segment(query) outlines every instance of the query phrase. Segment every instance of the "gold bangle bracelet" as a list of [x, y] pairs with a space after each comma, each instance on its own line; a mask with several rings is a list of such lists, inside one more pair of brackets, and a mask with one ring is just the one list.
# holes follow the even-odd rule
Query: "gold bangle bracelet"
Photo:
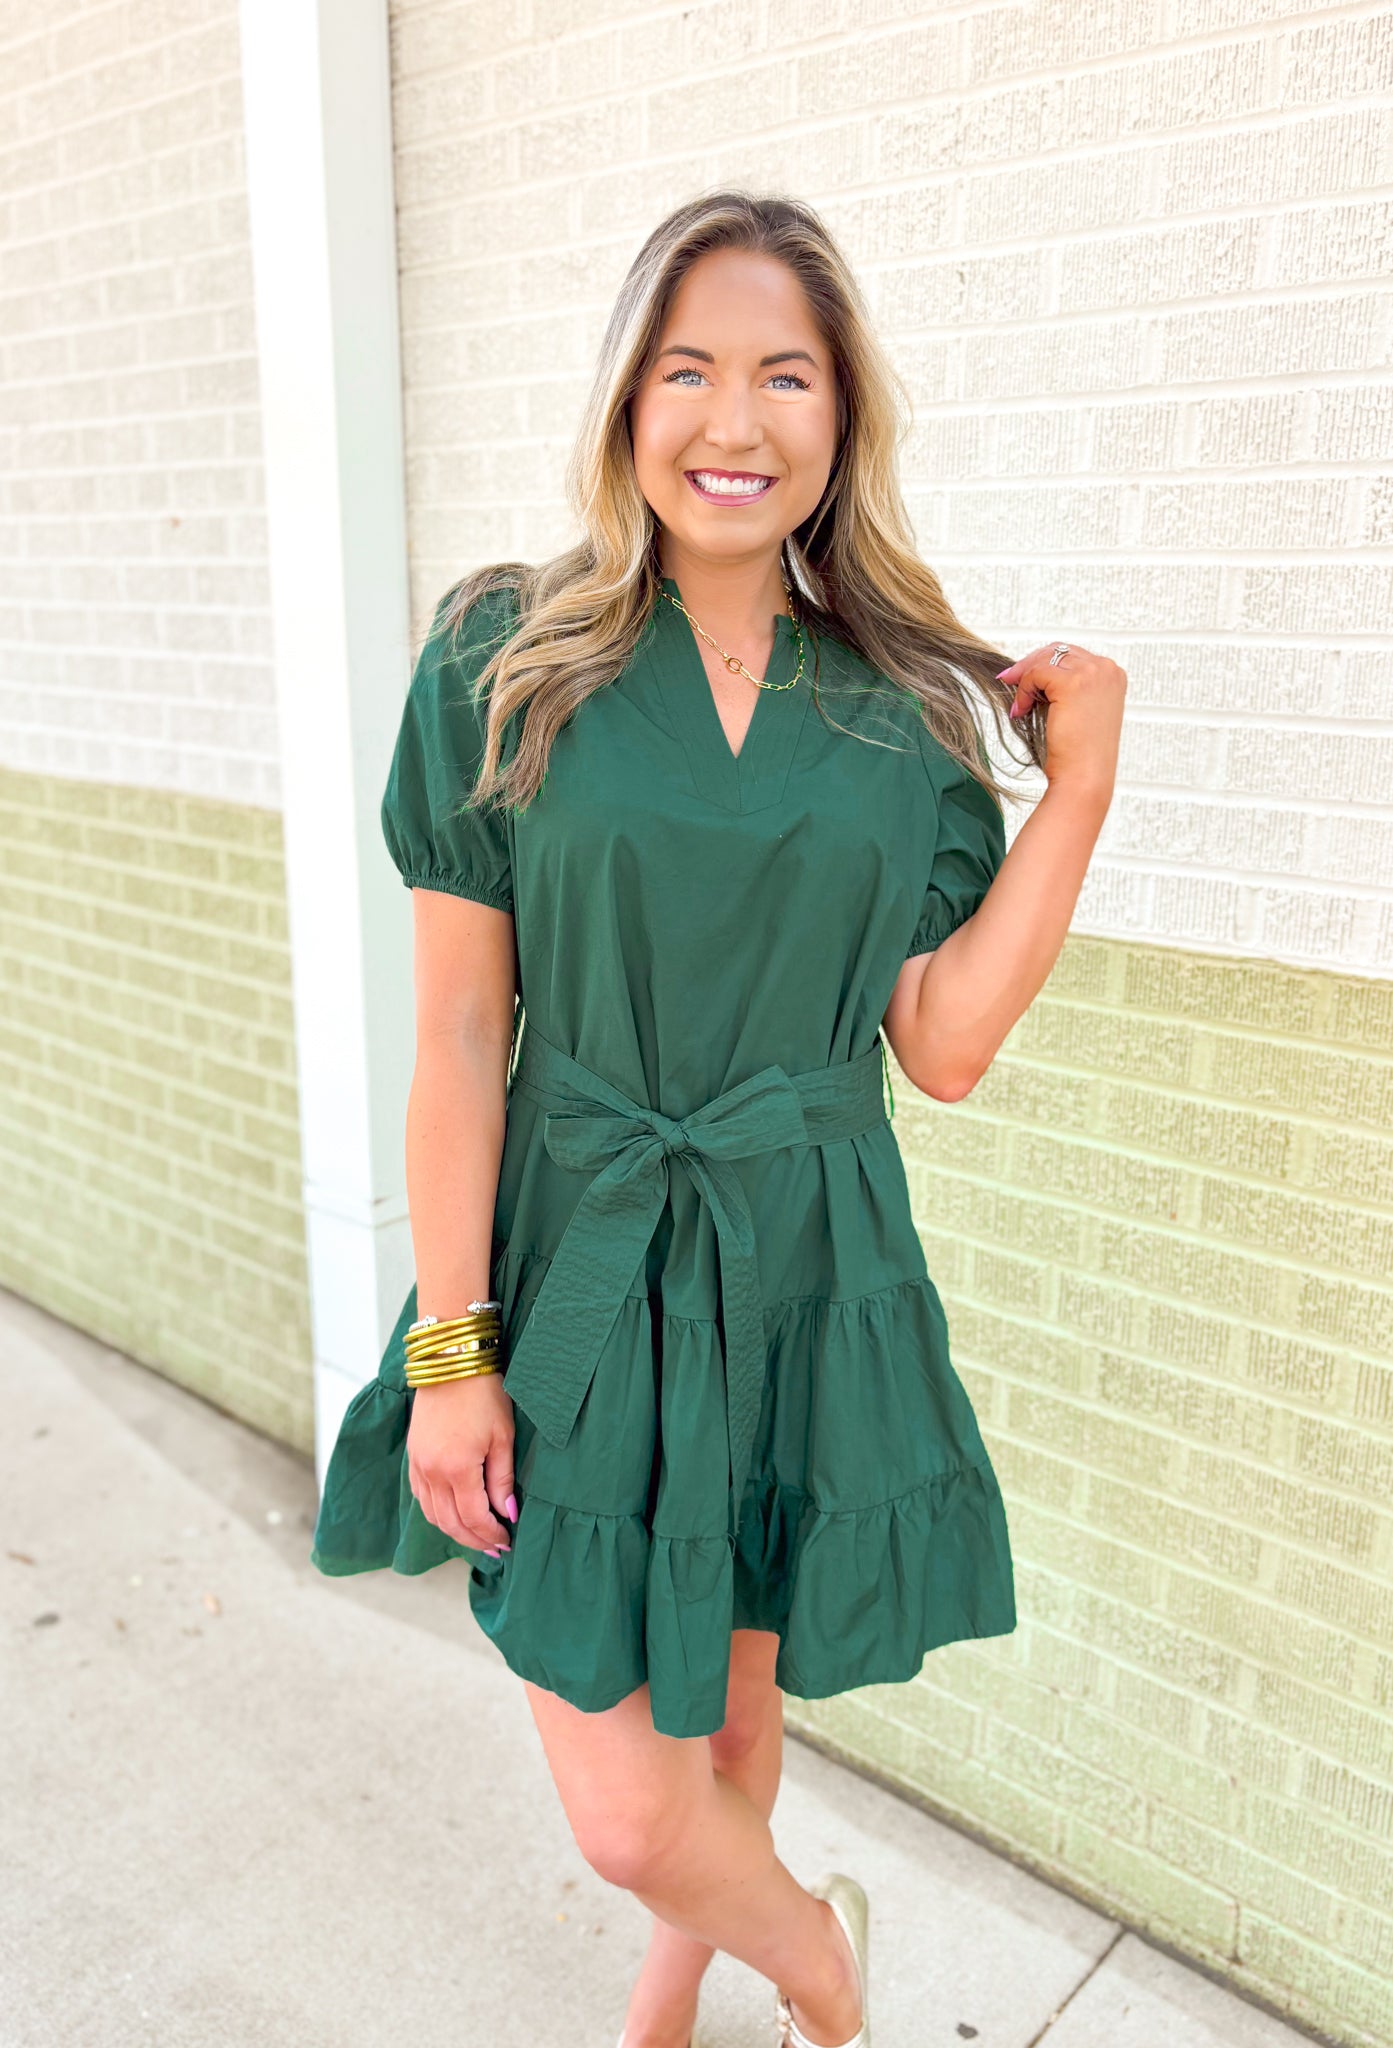
[[407, 1343], [406, 1350], [407, 1356], [417, 1356], [432, 1352], [437, 1352], [461, 1345], [476, 1348], [497, 1343], [502, 1332], [496, 1329], [448, 1336], [432, 1343]]
[[450, 1335], [496, 1327], [501, 1323], [500, 1311], [490, 1310], [427, 1325], [420, 1329], [409, 1329], [406, 1334], [406, 1342], [434, 1341]]
[[441, 1383], [456, 1379], [499, 1374], [503, 1370], [499, 1364], [490, 1364], [407, 1375], [407, 1386], [418, 1386]]
[[502, 1362], [502, 1358], [429, 1358], [418, 1366], [408, 1363], [408, 1377], [415, 1378], [429, 1377], [438, 1372], [494, 1372]]
[[492, 1333], [481, 1338], [453, 1340], [437, 1345], [407, 1348], [405, 1355], [409, 1360], [423, 1360], [441, 1357], [475, 1355], [497, 1349], [500, 1341], [499, 1333]]
[[431, 1331], [414, 1338], [409, 1336], [405, 1341], [406, 1349], [410, 1351], [432, 1348], [459, 1340], [474, 1341], [496, 1337], [500, 1333], [501, 1325], [495, 1321], [468, 1328], [451, 1328], [437, 1332]]
[[501, 1348], [497, 1340], [481, 1343], [439, 1347], [431, 1351], [407, 1354], [407, 1363], [413, 1365], [428, 1365], [456, 1360], [494, 1357]]
[[432, 1352], [408, 1352], [405, 1359], [409, 1366], [437, 1366], [449, 1358], [494, 1358], [502, 1348], [496, 1337], [487, 1343], [444, 1343]]

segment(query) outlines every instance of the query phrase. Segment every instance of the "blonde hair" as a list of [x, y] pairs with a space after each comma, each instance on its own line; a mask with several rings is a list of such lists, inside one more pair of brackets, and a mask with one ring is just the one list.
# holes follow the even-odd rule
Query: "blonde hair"
[[[880, 347], [850, 267], [816, 213], [800, 201], [724, 189], [679, 206], [651, 231], [630, 267], [611, 312], [566, 476], [567, 497], [583, 538], [539, 566], [505, 561], [468, 573], [447, 593], [439, 629], [452, 632], [486, 591], [511, 591], [518, 616], [475, 680], [476, 696], [489, 696], [484, 755], [469, 804], [527, 804], [541, 787], [553, 738], [579, 706], [620, 672], [631, 656], [660, 587], [659, 524], [635, 479], [627, 409], [652, 364], [672, 295], [690, 267], [707, 252], [731, 247], [769, 255], [785, 263], [798, 279], [836, 367], [838, 448], [822, 500], [783, 544], [784, 563], [811, 646], [824, 634], [845, 642], [897, 691], [917, 698], [924, 723], [948, 752], [998, 799], [1018, 795], [991, 772], [969, 702], [973, 687], [991, 710], [1003, 743], [1008, 731], [1002, 716], [1014, 693], [994, 676], [1010, 659], [960, 622], [935, 575], [915, 551], [897, 474], [897, 453], [910, 419], [905, 390]], [[1036, 765], [1043, 765], [1043, 718], [1036, 710], [1016, 727]], [[511, 760], [505, 760], [503, 732], [517, 718], [520, 733]], [[813, 699], [827, 716], [816, 669]]]

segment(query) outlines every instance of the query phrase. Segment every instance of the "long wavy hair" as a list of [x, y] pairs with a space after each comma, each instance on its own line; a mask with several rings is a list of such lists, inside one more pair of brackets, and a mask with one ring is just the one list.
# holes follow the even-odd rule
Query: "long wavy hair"
[[[491, 802], [524, 807], [541, 788], [553, 738], [585, 699], [614, 679], [630, 659], [660, 587], [659, 523], [636, 482], [628, 406], [652, 365], [670, 301], [689, 268], [707, 252], [731, 247], [775, 257], [797, 276], [835, 365], [838, 447], [819, 505], [784, 541], [782, 558], [809, 641], [831, 635], [855, 651], [896, 692], [917, 698], [923, 720], [945, 749], [998, 800], [1019, 795], [992, 772], [971, 707], [973, 691], [991, 711], [999, 738], [1020, 737], [1037, 767], [1045, 760], [1043, 707], [1009, 728], [1004, 716], [1014, 692], [994, 676], [1011, 659], [965, 626], [915, 549], [897, 475], [897, 455], [910, 421], [907, 395], [874, 334], [858, 285], [845, 259], [814, 210], [797, 200], [724, 189], [680, 205], [651, 231], [627, 272], [611, 313], [566, 475], [567, 497], [582, 538], [539, 566], [503, 561], [467, 573], [447, 592], [438, 630], [452, 633], [478, 598], [493, 590], [511, 591], [517, 614], [475, 680], [476, 699], [487, 704], [485, 750], [467, 808]], [[818, 664], [811, 681], [815, 701], [827, 717]], [[518, 743], [507, 759], [503, 733], [516, 719]]]

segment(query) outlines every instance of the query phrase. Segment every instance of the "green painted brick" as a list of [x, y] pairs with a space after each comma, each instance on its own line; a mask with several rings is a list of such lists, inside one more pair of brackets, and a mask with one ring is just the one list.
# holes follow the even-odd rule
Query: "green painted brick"
[[1099, 1120], [1099, 1102], [1105, 1084], [1089, 1076], [1076, 1076], [1054, 1069], [1035, 1066], [1014, 1058], [991, 1070], [978, 1089], [980, 1106], [1020, 1127], [1044, 1123], [1049, 1129], [1087, 1134], [1096, 1128]]
[[1256, 1525], [1352, 1559], [1370, 1557], [1376, 1548], [1379, 1520], [1375, 1509], [1253, 1465], [1238, 1465], [1222, 1451], [1207, 1452], [1195, 1447], [1186, 1452], [1185, 1495], [1200, 1505], [1250, 1519]]
[[1047, 1796], [1067, 1813], [1088, 1819], [1097, 1826], [1130, 1839], [1142, 1839], [1147, 1823], [1147, 1801], [1141, 1792], [1112, 1769], [1094, 1769], [1069, 1753], [1067, 1747], [1038, 1740], [1027, 1732], [993, 1719], [984, 1728], [983, 1759], [991, 1769], [1010, 1781]]
[[306, 1453], [312, 1449], [313, 1412], [303, 1215], [299, 1203], [298, 1136], [289, 955], [280, 933], [285, 899], [278, 817], [189, 797], [0, 770], [0, 870], [4, 878], [0, 963], [9, 1081], [0, 1129], [0, 1279]]
[[1351, 1044], [1387, 1058], [1393, 1045], [1393, 984], [1352, 979], [1342, 980], [1331, 977], [1329, 981], [1330, 1003], [1326, 1032], [1331, 1041]]
[[1284, 1728], [1268, 1727], [1245, 1710], [1239, 1711], [1210, 1702], [1200, 1710], [1192, 1746], [1198, 1754], [1225, 1770], [1234, 1786], [1245, 1791], [1262, 1790], [1299, 1798], [1302, 1761], [1309, 1755], [1303, 1743]]
[[[179, 836], [191, 809], [211, 819], [221, 807], [210, 803], [207, 807], [190, 806], [185, 798], [150, 788], [85, 784], [77, 787], [105, 799], [95, 814], [110, 817], [138, 829], [144, 835], [166, 834]], [[69, 797], [67, 791], [56, 791], [53, 809], [79, 808], [82, 797]]]
[[785, 1700], [787, 1722], [810, 1736], [833, 1755], [841, 1755], [928, 1800], [939, 1811], [958, 1820], [989, 1811], [996, 1817], [981, 1829], [990, 1841], [1010, 1842], [1015, 1852], [1029, 1860], [1053, 1854], [1061, 1831], [1057, 1804], [987, 1770], [979, 1761], [956, 1754], [884, 1712], [863, 1704], [863, 1692], [852, 1692], [824, 1701]]
[[968, 1759], [979, 1747], [981, 1717], [965, 1702], [970, 1690], [962, 1686], [958, 1697], [925, 1687], [869, 1686], [860, 1689], [859, 1696], [869, 1709], [889, 1716], [901, 1727], [924, 1736], [943, 1752]]
[[1033, 1380], [1064, 1393], [1082, 1393], [1092, 1369], [1092, 1353], [1073, 1339], [1032, 1322], [1018, 1321], [968, 1300], [952, 1297], [949, 1306], [953, 1352], [956, 1360], [990, 1361], [995, 1372]]
[[1288, 1670], [1332, 1689], [1349, 1690], [1355, 1681], [1356, 1645], [1348, 1633], [1301, 1617], [1245, 1590], [1216, 1584], [1186, 1571], [1172, 1571], [1167, 1587], [1166, 1612], [1178, 1625], [1263, 1663], [1282, 1662]]
[[1313, 1192], [1324, 1194], [1339, 1201], [1354, 1200], [1384, 1207], [1393, 1206], [1393, 1140], [1351, 1131], [1333, 1131], [1315, 1127], [1308, 1132], [1308, 1142], [1297, 1173], [1291, 1176]]
[[[987, 1655], [958, 1661], [955, 1671], [938, 1680], [936, 1659], [930, 1657], [918, 1682], [908, 1687], [863, 1688], [861, 1695], [869, 1706], [892, 1713], [902, 1722], [931, 1734], [940, 1730], [945, 1746], [957, 1747], [963, 1755], [977, 1753], [988, 1718], [1022, 1729], [1049, 1743], [1060, 1740], [1066, 1706], [1058, 1691], [1020, 1669], [1019, 1658], [1008, 1665], [995, 1665]], [[964, 1739], [950, 1744], [947, 1731], [960, 1726]], [[956, 1717], [967, 1708], [967, 1717], [961, 1724]]]
[[1291, 1440], [1291, 1465], [1304, 1476], [1322, 1485], [1335, 1485], [1374, 1499], [1393, 1501], [1393, 1443], [1336, 1421], [1327, 1421], [1318, 1415], [1302, 1415], [1296, 1419]]
[[[1386, 1778], [1379, 1780], [1322, 1757], [1300, 1753], [1299, 1796], [1307, 1806], [1318, 1808], [1385, 1843], [1393, 1840], [1393, 1784]], [[1389, 1897], [1389, 1910], [1393, 1913], [1393, 1897]]]
[[1254, 1329], [1246, 1332], [1241, 1367], [1245, 1378], [1275, 1395], [1305, 1399], [1325, 1405], [1335, 1396], [1346, 1371], [1346, 1362], [1339, 1353], [1319, 1348], [1282, 1333]]
[[1351, 1402], [1351, 1413], [1361, 1421], [1386, 1430], [1393, 1429], [1393, 1368], [1365, 1360], [1358, 1363], [1355, 1376], [1355, 1389]]
[[1284, 1925], [1320, 1941], [1330, 1937], [1339, 1893], [1317, 1881], [1308, 1863], [1283, 1859], [1282, 1851], [1269, 1855], [1261, 1817], [1248, 1813], [1237, 1829], [1213, 1829], [1158, 1802], [1152, 1810], [1150, 1844], [1155, 1853], [1218, 1891], [1229, 1894], [1245, 1908], [1270, 1914]]
[[[1287, 1551], [1278, 1556], [1272, 1589], [1273, 1596], [1284, 1609], [1315, 1615], [1340, 1614], [1342, 1628], [1379, 1646], [1393, 1641], [1393, 1589], [1384, 1566], [1378, 1577], [1364, 1577], [1299, 1552]], [[1382, 1551], [1385, 1560], [1393, 1555], [1393, 1546], [1386, 1539]], [[1385, 1538], [1393, 1537], [1393, 1524], [1385, 1523]]]
[[1393, 1288], [1378, 1288], [1309, 1273], [1301, 1275], [1295, 1299], [1294, 1315], [1299, 1331], [1328, 1340], [1343, 1340], [1363, 1352], [1386, 1358], [1393, 1350]]
[[1338, 1906], [1331, 1936], [1332, 1945], [1362, 1969], [1393, 1982], [1393, 1901], [1389, 1913], [1378, 1913], [1354, 1902], [1342, 1900]]
[[1129, 1080], [1144, 1072], [1154, 1085], [1182, 1088], [1192, 1084], [1201, 1048], [1199, 1034], [1123, 1011], [1095, 1009], [1054, 1001], [1033, 1006], [1011, 1034], [1012, 1047], [1024, 1059]]
[[1257, 1580], [1264, 1548], [1264, 1537], [1214, 1516], [1200, 1514], [1189, 1499], [1165, 1499], [1146, 1484], [1122, 1482], [1106, 1474], [1090, 1473], [1074, 1511], [1091, 1524], [1170, 1559], [1219, 1574], [1230, 1584], [1251, 1584]]
[[1017, 1512], [1016, 1523], [1032, 1557], [1042, 1566], [1072, 1584], [1095, 1585], [1113, 1593], [1122, 1594], [1145, 1609], [1159, 1609], [1164, 1579], [1164, 1567], [1148, 1553], [1090, 1528], [1075, 1514], [1064, 1516], [1043, 1512], [1028, 1504]]
[[1011, 1496], [1066, 1510], [1074, 1501], [1079, 1489], [1075, 1467], [1066, 1459], [1002, 1438], [995, 1445], [993, 1463], [1004, 1490]]
[[[1122, 1841], [1081, 1816], [1066, 1816], [1060, 1853], [1087, 1896], [1105, 1911], [1120, 1914], [1141, 1930], [1161, 1938], [1182, 1938], [1192, 1952], [1207, 1961], [1218, 1961], [1232, 1951], [1237, 1923], [1237, 1906], [1221, 1888], [1207, 1884], [1183, 1865], [1169, 1860], [1133, 1840]], [[1139, 1899], [1145, 1902], [1139, 1913], [1136, 1903]]]
[[1208, 1090], [1238, 1101], [1268, 1103], [1280, 1110], [1295, 1110], [1385, 1132], [1393, 1120], [1393, 1062], [1314, 1049], [1308, 1046], [1262, 1041], [1247, 1033], [1213, 1039], [1213, 1064]]
[[1330, 1010], [1334, 978], [1258, 960], [1237, 960], [1153, 946], [1117, 948], [1122, 971], [1117, 1000], [1125, 1011], [1205, 1023], [1234, 1025], [1243, 1030], [1289, 1037], [1315, 1033]]
[[[1162, 1740], [1154, 1726], [1129, 1727], [1115, 1714], [1076, 1700], [1067, 1708], [1059, 1744], [1067, 1754], [1126, 1780], [1147, 1803], [1154, 1798], [1212, 1827], [1233, 1828], [1240, 1816], [1240, 1797], [1233, 1775]], [[1135, 1839], [1145, 1839], [1144, 1823]]]

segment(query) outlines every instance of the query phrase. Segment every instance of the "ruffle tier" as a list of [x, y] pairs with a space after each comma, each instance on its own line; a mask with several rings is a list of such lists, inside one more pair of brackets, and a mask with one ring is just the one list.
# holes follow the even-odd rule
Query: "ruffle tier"
[[[540, 1440], [520, 1407], [515, 1410], [518, 1521], [503, 1557], [458, 1545], [427, 1521], [410, 1489], [405, 1447], [412, 1398], [401, 1363], [405, 1328], [417, 1312], [412, 1290], [375, 1378], [349, 1403], [330, 1462], [310, 1558], [329, 1576], [386, 1568], [415, 1575], [456, 1557], [467, 1561], [472, 1614], [514, 1671], [587, 1711], [601, 1711], [648, 1682], [655, 1729], [677, 1737], [713, 1733], [724, 1723], [732, 1628], [768, 1629], [780, 1636], [775, 1682], [806, 1699], [914, 1677], [928, 1652], [950, 1641], [1009, 1633], [1017, 1624], [1005, 1507], [969, 1401], [949, 1361], [941, 1305], [926, 1275], [851, 1301], [793, 1300], [766, 1310], [769, 1367], [752, 1468], [734, 1537], [711, 1518], [713, 1460], [725, 1457], [712, 1391], [723, 1371], [715, 1323], [665, 1315], [643, 1295], [627, 1298], [568, 1446], [560, 1453]], [[519, 1324], [546, 1268], [538, 1254], [503, 1252], [494, 1271], [507, 1329]], [[679, 1509], [692, 1526], [673, 1532]], [[652, 1482], [634, 1493], [640, 1468]]]

